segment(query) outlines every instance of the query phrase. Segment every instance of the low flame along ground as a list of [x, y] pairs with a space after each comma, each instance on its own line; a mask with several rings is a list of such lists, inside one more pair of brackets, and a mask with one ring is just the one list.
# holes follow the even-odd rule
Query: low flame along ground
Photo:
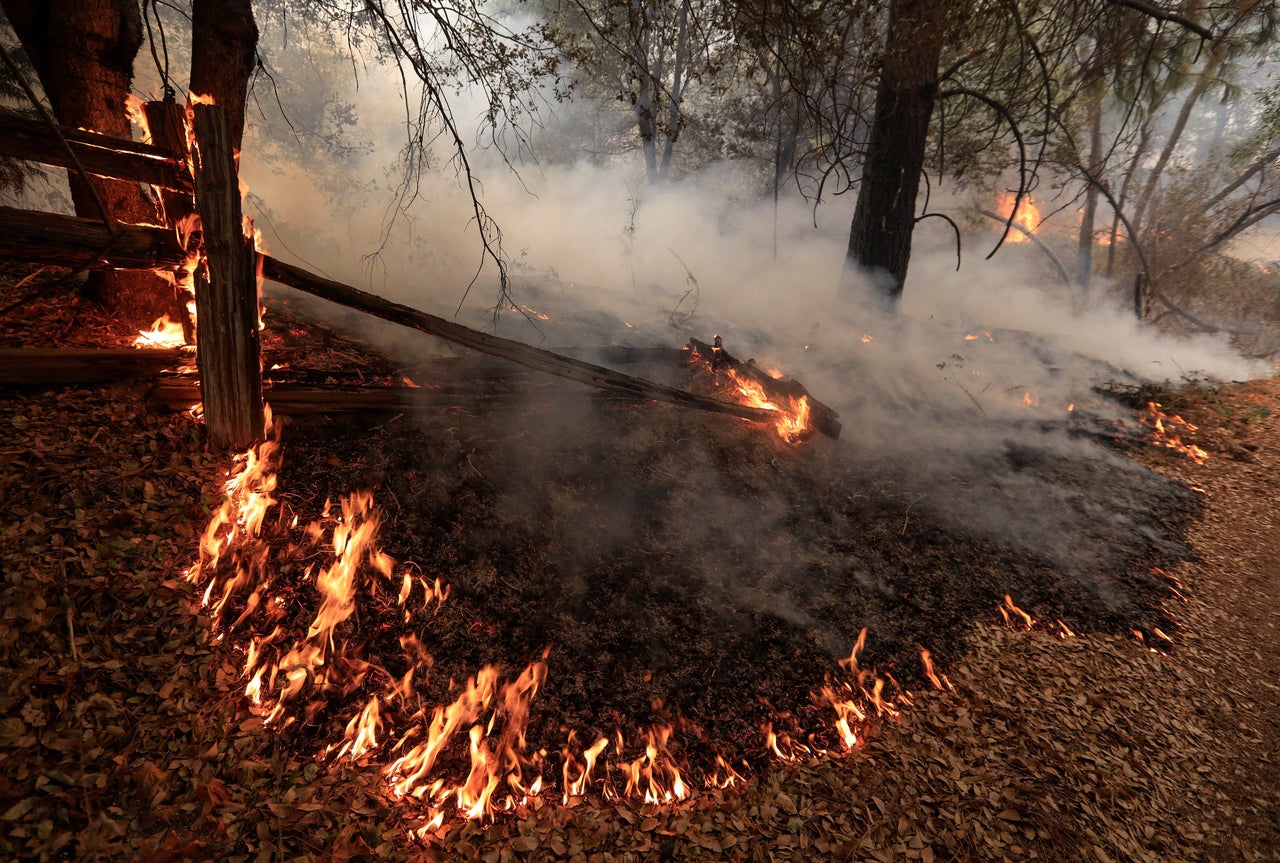
[[[306, 725], [323, 711], [350, 712], [342, 739], [322, 743], [316, 757], [323, 761], [346, 759], [379, 764], [391, 793], [423, 807], [421, 836], [431, 832], [452, 814], [475, 819], [522, 808], [533, 796], [554, 793], [563, 800], [588, 794], [670, 805], [691, 796], [690, 769], [675, 752], [672, 724], [619, 730], [586, 743], [570, 728], [557, 754], [531, 750], [525, 738], [526, 723], [549, 671], [548, 652], [515, 675], [489, 664], [452, 689], [456, 696], [449, 703], [426, 704], [415, 690], [415, 675], [432, 664], [426, 648], [408, 627], [400, 638], [406, 672], [397, 676], [369, 662], [344, 637], [344, 623], [354, 615], [381, 615], [388, 625], [428, 621], [450, 594], [447, 582], [422, 578], [411, 564], [402, 566], [378, 549], [379, 511], [368, 491], [347, 496], [318, 523], [290, 526], [296, 542], [283, 549], [265, 540], [263, 526], [276, 506], [276, 472], [281, 456], [278, 424], [268, 419], [264, 442], [242, 456], [226, 481], [226, 498], [203, 532], [199, 562], [189, 570], [188, 579], [204, 585], [203, 602], [219, 637], [244, 648], [244, 691], [253, 711], [280, 732]], [[843, 746], [854, 749], [869, 718], [893, 719], [910, 696], [902, 691], [887, 697], [885, 679], [858, 665], [866, 630], [814, 698], [828, 707]], [[765, 746], [784, 761], [822, 753], [820, 749], [766, 726], [759, 730]], [[706, 786], [730, 787], [744, 780], [739, 771], [718, 755], [712, 764], [691, 766]], [[286, 605], [302, 602], [315, 608], [307, 629], [291, 628]], [[925, 674], [940, 690], [949, 684], [934, 672], [928, 651], [921, 649]]]

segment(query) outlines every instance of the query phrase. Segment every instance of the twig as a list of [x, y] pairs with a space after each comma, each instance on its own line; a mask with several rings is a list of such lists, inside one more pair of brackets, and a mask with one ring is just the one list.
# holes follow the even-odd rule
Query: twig
[[909, 522], [910, 512], [913, 506], [921, 500], [931, 494], [931, 492], [924, 492], [919, 495], [909, 503], [904, 513], [904, 520], [902, 528], [900, 532], [900, 536], [905, 536]]

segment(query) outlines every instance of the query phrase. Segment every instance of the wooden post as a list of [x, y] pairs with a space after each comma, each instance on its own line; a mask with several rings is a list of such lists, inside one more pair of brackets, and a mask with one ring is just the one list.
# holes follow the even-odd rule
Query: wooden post
[[[153, 144], [178, 153], [187, 153], [185, 108], [174, 102], [151, 101], [145, 104], [144, 112], [151, 134]], [[174, 282], [175, 319], [181, 323], [185, 344], [194, 344], [195, 336], [192, 318], [187, 308], [193, 286], [189, 283], [191, 278], [185, 265], [180, 264], [171, 270]], [[194, 202], [190, 194], [161, 188], [159, 192], [162, 203], [166, 227], [175, 228], [194, 212]], [[188, 248], [194, 248], [198, 240], [197, 236], [187, 236]]]
[[256, 260], [252, 239], [247, 239], [243, 233], [240, 191], [226, 111], [217, 105], [194, 105], [196, 209], [202, 222], [207, 265], [196, 270], [196, 295], [198, 326], [197, 358], [205, 419], [210, 441], [214, 446], [243, 449], [261, 436], [264, 420], [262, 400]]

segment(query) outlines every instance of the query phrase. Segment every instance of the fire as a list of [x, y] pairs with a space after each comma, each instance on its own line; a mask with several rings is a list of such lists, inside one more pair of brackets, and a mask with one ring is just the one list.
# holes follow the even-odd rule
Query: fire
[[139, 335], [134, 340], [133, 346], [143, 348], [160, 347], [169, 348], [180, 347], [186, 344], [186, 337], [181, 323], [173, 321], [167, 314], [155, 320], [149, 330], [139, 331]]
[[1209, 454], [1197, 445], [1184, 443], [1180, 435], [1184, 433], [1191, 435], [1196, 433], [1197, 427], [1177, 415], [1169, 415], [1163, 412], [1159, 403], [1153, 401], [1147, 403], [1148, 413], [1139, 417], [1140, 421], [1152, 430], [1147, 437], [1148, 441], [1182, 453], [1198, 464], [1202, 464], [1209, 459]]
[[[695, 794], [684, 747], [673, 723], [662, 720], [646, 727], [591, 737], [589, 745], [570, 729], [553, 765], [555, 747], [537, 748], [526, 738], [550, 672], [549, 649], [531, 663], [509, 669], [486, 663], [458, 685], [431, 679], [432, 654], [418, 635], [449, 596], [448, 581], [400, 564], [378, 546], [384, 517], [371, 492], [358, 490], [327, 504], [318, 520], [306, 526], [287, 515], [276, 501], [276, 478], [281, 460], [280, 425], [268, 411], [262, 442], [236, 459], [224, 482], [225, 497], [202, 536], [199, 559], [187, 576], [204, 587], [204, 601], [217, 641], [243, 651], [241, 671], [246, 708], [277, 733], [332, 724], [333, 734], [316, 755], [330, 765], [344, 760], [377, 766], [388, 793], [422, 810], [413, 834], [423, 839], [450, 818], [485, 819], [524, 808], [544, 793], [544, 776], [559, 776], [559, 798], [567, 804], [584, 795], [664, 806], [677, 805]], [[859, 665], [867, 634], [863, 628], [847, 658], [812, 698], [829, 716], [826, 735], [834, 733], [847, 750], [861, 746], [871, 722], [896, 719], [909, 696], [891, 679]], [[782, 760], [824, 755], [817, 732], [776, 732], [768, 723], [761, 728], [761, 744]], [[362, 634], [413, 618], [415, 631], [399, 635], [400, 657], [385, 667], [363, 653]], [[747, 781], [724, 757], [715, 753], [714, 764], [698, 765], [704, 787], [731, 788]], [[921, 660], [928, 678], [938, 689], [950, 688], [922, 648]], [[655, 715], [665, 716], [661, 702], [653, 702]]]
[[126, 95], [125, 102], [126, 113], [131, 123], [138, 128], [140, 141], [148, 144], [153, 142], [152, 134], [149, 123], [144, 111], [145, 101], [131, 93]]
[[1028, 613], [1017, 606], [1011, 598], [1010, 594], [1006, 593], [1003, 598], [1003, 603], [999, 608], [1006, 625], [1013, 626], [1013, 617], [1017, 617], [1028, 630], [1035, 626], [1035, 619]]
[[729, 368], [728, 373], [731, 380], [736, 387], [738, 396], [748, 406], [779, 412], [781, 415], [775, 425], [776, 432], [785, 442], [794, 444], [807, 437], [810, 430], [809, 418], [810, 408], [807, 395], [797, 399], [790, 399], [788, 408], [783, 408], [770, 399], [758, 382], [740, 376], [733, 370]]
[[[1016, 194], [1006, 191], [1000, 195], [997, 208], [1001, 216], [1008, 218], [1010, 214], [1014, 214], [1013, 224], [1020, 227], [1028, 233], [1035, 233], [1041, 222], [1041, 216], [1039, 210], [1029, 196], [1024, 196], [1019, 204]], [[1029, 242], [1029, 238], [1020, 231], [1011, 230], [1006, 238], [1006, 242], [1015, 243], [1022, 243]], [[1014, 213], [1015, 203], [1019, 209]]]
[[935, 689], [943, 691], [953, 688], [945, 675], [939, 675], [934, 668], [930, 651], [920, 646], [921, 663], [926, 676]]

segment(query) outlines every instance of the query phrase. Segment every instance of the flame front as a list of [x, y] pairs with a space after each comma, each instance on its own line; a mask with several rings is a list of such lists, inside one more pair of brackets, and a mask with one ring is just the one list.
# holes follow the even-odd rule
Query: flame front
[[[383, 517], [370, 491], [356, 491], [325, 507], [320, 519], [304, 527], [277, 507], [276, 474], [281, 460], [280, 427], [269, 412], [262, 443], [238, 458], [224, 483], [225, 498], [203, 534], [199, 558], [188, 577], [204, 586], [204, 604], [213, 622], [217, 642], [243, 645], [242, 681], [248, 709], [277, 733], [332, 724], [336, 736], [316, 754], [324, 762], [348, 760], [379, 765], [389, 793], [422, 809], [415, 835], [425, 837], [451, 817], [478, 819], [524, 808], [544, 791], [544, 775], [560, 776], [563, 802], [587, 795], [667, 806], [690, 798], [689, 768], [676, 723], [663, 720], [641, 728], [592, 736], [588, 746], [571, 729], [559, 751], [561, 765], [549, 764], [547, 750], [529, 745], [529, 733], [549, 672], [548, 651], [515, 673], [486, 663], [460, 685], [431, 680], [431, 651], [413, 631], [399, 634], [399, 656], [365, 657], [368, 634], [415, 619], [418, 634], [449, 595], [447, 582], [401, 566], [378, 547]], [[829, 716], [826, 730], [778, 732], [769, 723], [762, 727], [760, 745], [784, 761], [824, 754], [823, 739], [838, 739], [845, 749], [857, 748], [874, 721], [895, 720], [908, 697], [893, 681], [859, 665], [867, 634], [864, 628], [841, 667], [812, 696], [817, 707]], [[705, 787], [732, 788], [745, 780], [723, 756], [714, 753], [714, 763], [698, 768]], [[927, 676], [939, 689], [947, 686], [922, 651]], [[666, 716], [660, 701], [653, 702], [656, 715]]]

